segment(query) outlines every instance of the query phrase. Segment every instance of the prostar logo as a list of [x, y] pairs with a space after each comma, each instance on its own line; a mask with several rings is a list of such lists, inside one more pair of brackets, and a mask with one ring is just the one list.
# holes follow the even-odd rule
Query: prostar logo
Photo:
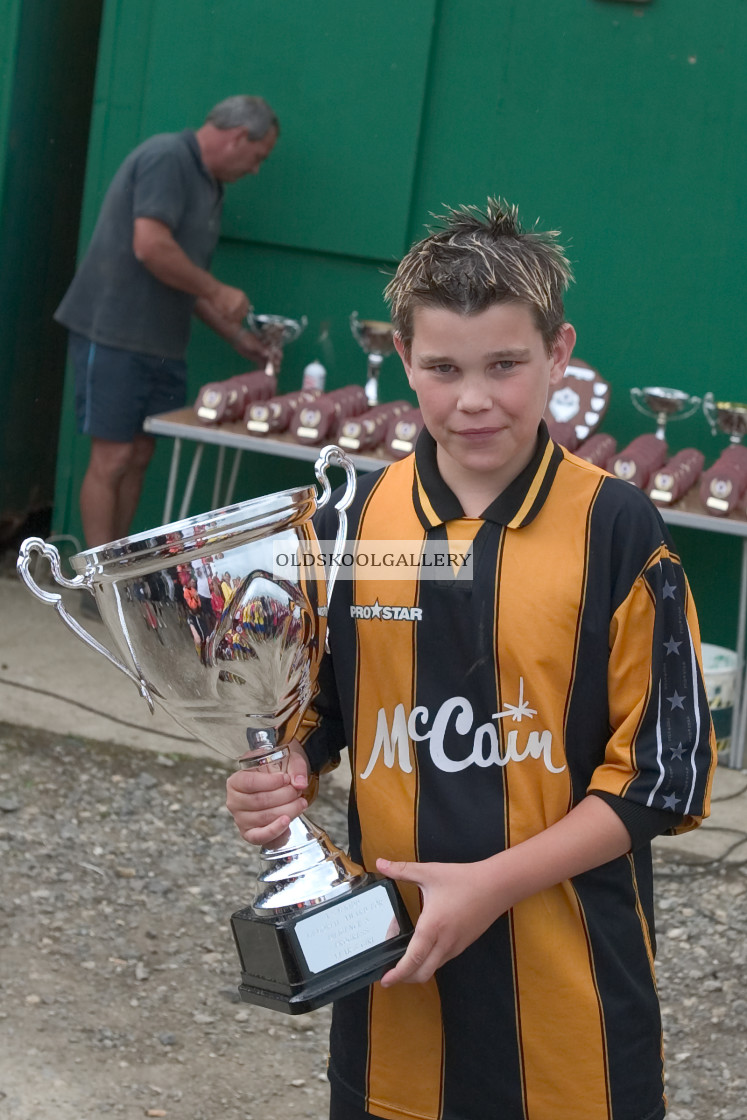
[[351, 617], [357, 619], [371, 619], [417, 621], [422, 621], [422, 608], [380, 604], [378, 598], [372, 605], [363, 605], [353, 604], [350, 608]]

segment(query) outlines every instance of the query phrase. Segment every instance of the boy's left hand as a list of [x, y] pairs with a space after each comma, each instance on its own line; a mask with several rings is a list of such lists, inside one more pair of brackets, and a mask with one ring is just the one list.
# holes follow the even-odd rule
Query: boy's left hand
[[422, 911], [405, 954], [395, 966], [382, 977], [381, 985], [388, 988], [399, 982], [421, 983], [429, 980], [440, 966], [458, 955], [481, 935], [493, 922], [513, 904], [513, 900], [496, 887], [495, 870], [487, 865], [488, 861], [466, 864], [399, 862], [377, 859], [377, 871], [395, 880], [416, 883], [422, 894]]

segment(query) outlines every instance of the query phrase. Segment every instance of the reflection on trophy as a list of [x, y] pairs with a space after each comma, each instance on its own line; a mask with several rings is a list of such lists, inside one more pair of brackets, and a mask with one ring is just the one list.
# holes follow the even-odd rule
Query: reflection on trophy
[[369, 406], [378, 405], [378, 383], [380, 368], [384, 358], [394, 351], [393, 328], [392, 323], [372, 320], [359, 320], [357, 312], [353, 312], [350, 319], [352, 333], [363, 350], [368, 355], [367, 378], [365, 388], [366, 396]]
[[692, 415], [701, 404], [701, 398], [679, 390], [660, 387], [646, 387], [642, 388], [631, 388], [630, 392], [633, 405], [641, 413], [648, 416], [654, 416], [657, 424], [655, 436], [662, 441], [666, 440], [665, 431], [667, 422], [672, 419], [684, 419]]
[[[36, 537], [22, 544], [17, 571], [35, 596], [53, 607], [72, 631], [127, 675], [150, 705], [160, 704], [181, 726], [242, 768], [268, 767], [282, 771], [287, 764], [287, 747], [311, 698], [325, 642], [327, 607], [346, 536], [346, 510], [355, 493], [356, 477], [352, 463], [337, 447], [323, 448], [315, 465], [321, 495], [310, 485], [227, 507], [81, 552], [72, 558], [73, 580], [62, 575], [58, 550]], [[298, 817], [274, 846], [261, 849], [259, 887], [252, 902], [231, 916], [242, 971], [241, 999], [291, 1013], [305, 1012], [373, 982], [402, 955], [412, 927], [394, 883], [358, 866], [306, 817]], [[116, 652], [99, 643], [68, 613], [60, 594], [39, 588], [30, 569], [35, 552], [47, 557], [59, 586], [92, 592]], [[332, 463], [345, 468], [348, 483], [339, 502], [337, 535], [327, 585], [322, 564], [307, 565], [304, 559], [321, 557], [311, 518], [329, 500], [331, 488], [325, 472]], [[224, 605], [220, 617], [199, 608], [199, 596], [183, 594], [200, 568], [213, 589], [221, 587]], [[277, 560], [278, 548], [286, 559], [281, 568]]]
[[741, 439], [747, 432], [747, 403], [716, 401], [710, 392], [703, 398], [703, 411], [714, 435], [720, 430], [729, 436], [730, 443], [717, 460], [701, 477], [700, 497], [710, 513], [720, 516], [728, 515], [732, 513], [747, 490], [747, 447], [741, 446]]
[[[307, 325], [308, 320], [305, 315], [299, 320], [295, 320], [276, 315], [262, 314], [258, 315], [251, 310], [245, 318], [249, 329], [258, 336], [261, 340], [281, 353], [284, 345], [298, 338]], [[265, 373], [269, 376], [274, 376], [279, 372], [281, 357], [276, 360], [269, 358], [265, 366]]]

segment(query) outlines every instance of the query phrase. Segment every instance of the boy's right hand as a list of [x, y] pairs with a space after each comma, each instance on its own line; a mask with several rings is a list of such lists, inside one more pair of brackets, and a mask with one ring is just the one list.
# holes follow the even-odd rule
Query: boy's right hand
[[226, 804], [242, 836], [247, 842], [258, 845], [268, 845], [282, 837], [291, 820], [303, 813], [308, 806], [308, 800], [302, 795], [309, 783], [309, 770], [308, 761], [301, 745], [294, 740], [289, 746], [288, 772], [277, 772], [261, 766], [251, 770], [238, 770], [228, 778]]

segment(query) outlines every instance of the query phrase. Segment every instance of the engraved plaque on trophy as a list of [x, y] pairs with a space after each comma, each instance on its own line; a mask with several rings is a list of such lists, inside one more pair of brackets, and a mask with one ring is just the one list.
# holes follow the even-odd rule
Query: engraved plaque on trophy
[[311, 405], [322, 393], [317, 389], [299, 389], [258, 402], [254, 402], [249, 405], [244, 417], [248, 433], [256, 435], [278, 434], [286, 431], [297, 408], [302, 405]]
[[360, 320], [356, 312], [352, 312], [350, 319], [352, 333], [367, 356], [367, 376], [365, 388], [366, 397], [369, 405], [374, 406], [379, 403], [378, 384], [380, 369], [384, 358], [394, 351], [393, 328], [392, 323], [374, 320]]
[[390, 420], [384, 442], [384, 451], [394, 459], [402, 459], [414, 451], [417, 438], [424, 425], [422, 415], [419, 409], [412, 407], [400, 416]]
[[328, 438], [333, 438], [342, 422], [349, 417], [360, 415], [367, 410], [368, 404], [364, 389], [357, 385], [350, 385], [324, 394], [308, 405], [302, 403], [297, 407], [290, 424], [290, 432], [299, 443], [316, 444]]
[[249, 401], [265, 399], [275, 393], [276, 383], [274, 376], [268, 377], [263, 370], [255, 370], [218, 382], [208, 383], [201, 388], [194, 406], [195, 415], [204, 424], [221, 424], [241, 419]]
[[679, 452], [666, 462], [662, 468], [655, 474], [649, 490], [649, 495], [656, 504], [670, 505], [676, 502], [695, 485], [703, 469], [704, 455], [694, 447]]
[[657, 435], [648, 433], [635, 438], [624, 448], [613, 455], [607, 465], [607, 470], [621, 479], [643, 489], [647, 488], [654, 473], [663, 465], [667, 458], [667, 446]]
[[[268, 767], [282, 771], [287, 763], [288, 745], [312, 696], [325, 642], [328, 604], [346, 539], [346, 511], [354, 495], [357, 480], [352, 462], [336, 447], [325, 447], [314, 466], [322, 491], [319, 495], [313, 486], [293, 489], [227, 507], [93, 548], [71, 557], [75, 578], [62, 576], [59, 552], [39, 538], [28, 538], [19, 550], [18, 573], [34, 595], [53, 608], [76, 635], [129, 677], [150, 706], [161, 705], [180, 726], [241, 768]], [[291, 821], [285, 835], [261, 850], [258, 888], [249, 906], [244, 902], [231, 919], [242, 972], [241, 999], [293, 1014], [310, 1010], [374, 982], [403, 954], [413, 927], [393, 881], [360, 867], [305, 815]], [[163, 598], [154, 625], [143, 626], [142, 591], [145, 582], [197, 565], [219, 578], [225, 571], [238, 582], [220, 615], [193, 627], [179, 599]], [[92, 637], [66, 609], [60, 594], [38, 586], [30, 569], [35, 553], [46, 556], [58, 585], [92, 594], [109, 633], [112, 650]], [[304, 560], [321, 554], [311, 518], [332, 496], [326, 469], [334, 464], [344, 467], [348, 481], [337, 504], [338, 524], [327, 584], [324, 566]], [[281, 569], [272, 561], [278, 546], [286, 558]]]
[[376, 449], [383, 441], [390, 421], [410, 409], [411, 405], [405, 401], [396, 401], [370, 408], [360, 415], [345, 420], [340, 423], [338, 431], [337, 442], [347, 450], [359, 452]]

